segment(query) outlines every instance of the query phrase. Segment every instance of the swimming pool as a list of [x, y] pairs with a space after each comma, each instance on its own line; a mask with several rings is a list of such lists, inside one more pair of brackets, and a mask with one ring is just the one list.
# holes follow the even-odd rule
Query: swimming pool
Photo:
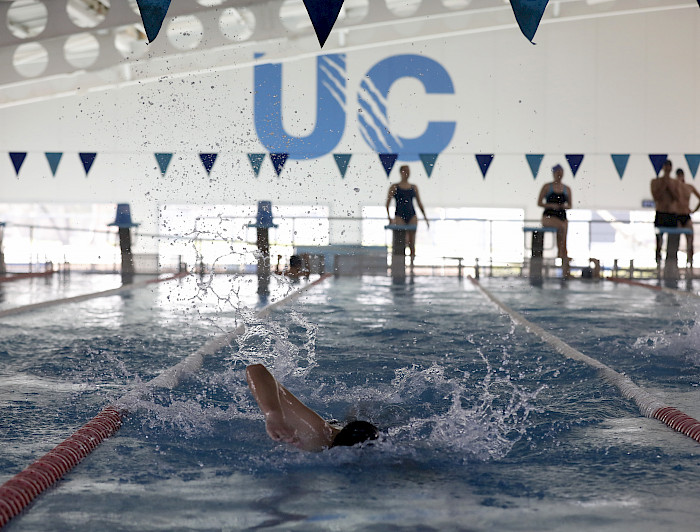
[[[699, 463], [697, 443], [640, 414], [637, 408], [586, 366], [564, 359], [537, 337], [514, 325], [465, 280], [420, 277], [402, 286], [380, 277], [332, 279], [315, 287], [293, 305], [281, 308], [264, 320], [253, 316], [255, 279], [218, 276], [209, 285], [190, 278], [115, 297], [4, 319], [0, 331], [0, 428], [2, 482], [61, 441], [110, 402], [182, 359], [216, 334], [247, 322], [247, 333], [206, 362], [201, 371], [175, 389], [160, 391], [135, 403], [122, 429], [6, 527], [12, 530], [96, 530], [231, 530], [266, 528], [285, 530], [467, 530], [696, 529]], [[628, 375], [634, 382], [694, 417], [700, 416], [700, 362], [696, 299], [610, 283], [547, 283], [539, 290], [518, 279], [489, 279], [482, 281], [497, 297], [584, 353]], [[383, 427], [384, 438], [373, 446], [306, 454], [268, 440], [261, 417], [245, 385], [243, 368], [251, 362], [265, 362], [290, 390], [326, 417], [342, 419], [358, 415]]]

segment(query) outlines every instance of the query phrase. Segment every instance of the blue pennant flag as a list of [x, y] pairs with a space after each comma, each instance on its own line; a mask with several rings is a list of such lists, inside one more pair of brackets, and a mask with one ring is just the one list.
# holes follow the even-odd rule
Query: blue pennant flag
[[548, 0], [511, 0], [511, 5], [517, 22], [523, 34], [532, 42], [540, 22], [548, 3]]
[[658, 176], [665, 162], [668, 158], [668, 154], [649, 154], [649, 158], [654, 168], [656, 175]]
[[208, 175], [210, 175], [212, 169], [216, 161], [218, 153], [200, 153], [199, 156], [202, 163]]
[[575, 177], [584, 157], [584, 154], [566, 154], [565, 157], [569, 165], [573, 175]]
[[87, 177], [96, 157], [97, 153], [79, 153], [79, 156], [85, 171]]
[[351, 154], [334, 154], [334, 158], [337, 166], [341, 174], [341, 177], [344, 178], [346, 174], [350, 159], [351, 159]]
[[[695, 179], [700, 163], [700, 154], [686, 154], [685, 157], [692, 175], [693, 179]], [[700, 0], [699, 1], [700, 4]]]
[[620, 179], [622, 179], [629, 159], [629, 154], [610, 154]]
[[18, 176], [21, 167], [27, 155], [27, 152], [10, 152], [9, 154], [17, 176]]
[[170, 163], [173, 155], [172, 153], [155, 153], [154, 155], [159, 166], [162, 176], [165, 176], [167, 172]]
[[171, 0], [136, 0], [142, 19], [149, 42], [153, 42], [157, 36], [161, 28], [169, 7]]
[[278, 177], [279, 177], [288, 158], [289, 154], [287, 153], [271, 153], [270, 156], [273, 166]]
[[321, 47], [323, 47], [336, 21], [343, 4], [343, 0], [304, 0], [304, 4], [311, 20], [313, 26]]
[[419, 154], [420, 159], [424, 167], [429, 179], [431, 176], [438, 156], [437, 152], [432, 154]]
[[526, 158], [532, 174], [534, 179], [536, 179], [542, 161], [544, 156], [543, 154], [526, 154]]
[[494, 155], [492, 154], [476, 154], [475, 157], [481, 171], [483, 179], [485, 180], [486, 174], [493, 159]]
[[57, 170], [59, 164], [63, 154], [62, 152], [46, 152], [45, 155], [49, 164], [52, 174], [55, 177]]
[[249, 153], [247, 155], [252, 168], [254, 172], [256, 177], [258, 177], [260, 172], [261, 166], [265, 158], [265, 153]]
[[378, 154], [382, 165], [388, 178], [398, 157], [398, 154], [388, 153], [390, 154]]

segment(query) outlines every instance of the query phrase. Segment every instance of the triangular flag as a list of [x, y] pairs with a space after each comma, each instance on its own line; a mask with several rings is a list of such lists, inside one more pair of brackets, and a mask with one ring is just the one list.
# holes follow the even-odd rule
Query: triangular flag
[[437, 152], [433, 154], [419, 154], [420, 159], [424, 167], [428, 177], [430, 178], [432, 174], [438, 156]]
[[517, 22], [523, 34], [532, 42], [548, 2], [548, 0], [511, 0], [511, 5]]
[[202, 163], [208, 175], [210, 175], [212, 169], [214, 165], [217, 158], [217, 153], [200, 153], [199, 156]]
[[488, 169], [493, 159], [494, 155], [492, 154], [476, 154], [475, 156], [480, 169], [482, 174], [483, 179], [485, 179]]
[[9, 155], [13, 164], [17, 177], [21, 167], [27, 155], [27, 152], [10, 152]]
[[55, 177], [57, 170], [59, 164], [63, 154], [62, 152], [46, 152], [45, 155], [50, 166], [51, 171], [53, 176]]
[[304, 4], [307, 10], [321, 47], [323, 47], [336, 21], [343, 4], [343, 0], [304, 0]]
[[351, 158], [351, 154], [334, 154], [334, 158], [337, 166], [341, 174], [341, 177], [344, 178]]
[[542, 161], [544, 156], [543, 154], [526, 154], [526, 158], [532, 174], [534, 179], [536, 179]]
[[[700, 154], [686, 154], [685, 157], [692, 175], [693, 179], [695, 178], [700, 164]], [[700, 0], [699, 1], [700, 4]]]
[[248, 156], [249, 161], [254, 172], [256, 177], [258, 177], [260, 172], [261, 166], [263, 162], [265, 157], [265, 153], [249, 153]]
[[166, 174], [173, 155], [172, 153], [155, 153], [154, 155], [159, 166], [162, 176]]
[[565, 157], [571, 169], [573, 176], [575, 177], [584, 157], [584, 154], [566, 154]]
[[161, 28], [170, 4], [170, 0], [136, 0], [142, 19], [149, 42], [153, 42], [157, 36]]
[[615, 166], [620, 179], [622, 179], [629, 159], [629, 154], [611, 154], [611, 157]]
[[668, 154], [649, 154], [649, 158], [653, 166], [657, 176], [658, 176], [665, 162], [668, 158]]
[[395, 163], [398, 157], [398, 154], [379, 154], [379, 158], [388, 178]]
[[271, 153], [270, 156], [273, 166], [278, 177], [279, 177], [284, 166], [288, 158], [289, 153]]
[[79, 153], [79, 156], [85, 171], [87, 177], [96, 157], [97, 153]]

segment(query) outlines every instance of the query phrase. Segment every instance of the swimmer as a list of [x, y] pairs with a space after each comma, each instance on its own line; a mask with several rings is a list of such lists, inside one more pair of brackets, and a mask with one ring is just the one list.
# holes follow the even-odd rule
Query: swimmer
[[[655, 227], [678, 227], [678, 216], [673, 212], [680, 196], [679, 183], [671, 178], [672, 163], [670, 160], [666, 160], [663, 165], [663, 171], [661, 175], [651, 181], [651, 193], [655, 203], [656, 211], [654, 223]], [[657, 232], [656, 237], [656, 252], [655, 254], [657, 265], [660, 265], [663, 234]]]
[[341, 429], [330, 424], [305, 405], [275, 379], [263, 364], [255, 364], [246, 367], [246, 374], [249, 387], [265, 418], [267, 434], [274, 440], [285, 442], [305, 451], [318, 452], [336, 446], [352, 446], [370, 440], [377, 440], [379, 430], [373, 425], [365, 421], [352, 421]]
[[690, 230], [692, 233], [686, 234], [687, 254], [687, 263], [692, 269], [694, 252], [693, 241], [694, 236], [693, 229], [693, 223], [691, 218], [691, 214], [697, 212], [700, 207], [700, 202], [695, 209], [691, 211], [690, 206], [690, 199], [693, 194], [700, 200], [700, 194], [694, 186], [685, 182], [684, 173], [679, 167], [676, 171], [676, 176], [678, 187], [678, 197], [674, 211], [678, 217], [678, 223], [679, 227]]
[[573, 202], [571, 188], [561, 183], [564, 175], [564, 168], [558, 164], [552, 168], [553, 182], [544, 185], [541, 189], [538, 199], [538, 206], [543, 207], [542, 224], [545, 227], [551, 227], [556, 228], [558, 256], [561, 258], [563, 273], [566, 279], [569, 275], [569, 261], [567, 247], [567, 241], [568, 223], [566, 210], [571, 209]]

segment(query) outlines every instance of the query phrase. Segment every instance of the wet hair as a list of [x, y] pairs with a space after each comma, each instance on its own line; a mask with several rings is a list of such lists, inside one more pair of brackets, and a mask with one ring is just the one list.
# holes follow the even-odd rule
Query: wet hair
[[684, 175], [684, 170], [680, 168], [679, 167], [676, 171], [676, 175]]
[[356, 420], [349, 423], [336, 435], [331, 446], [331, 447], [340, 446], [351, 446], [370, 440], [376, 440], [379, 436], [378, 428], [369, 422]]
[[669, 159], [668, 159], [664, 162], [663, 166], [670, 166], [668, 165], [672, 166], [672, 161]]

